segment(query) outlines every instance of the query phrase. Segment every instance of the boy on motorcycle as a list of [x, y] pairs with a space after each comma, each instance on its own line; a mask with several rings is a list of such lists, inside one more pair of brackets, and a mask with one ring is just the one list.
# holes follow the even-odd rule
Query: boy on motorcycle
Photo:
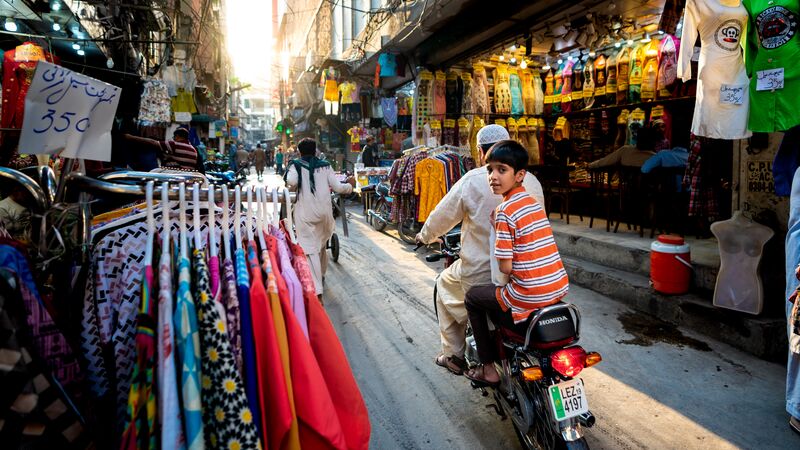
[[496, 234], [494, 256], [497, 260], [501, 272], [509, 276], [509, 282], [504, 286], [488, 285], [472, 287], [467, 293], [465, 302], [481, 365], [465, 373], [466, 378], [478, 382], [491, 385], [500, 382], [500, 377], [494, 365], [500, 358], [498, 348], [492, 340], [488, 324], [487, 313], [495, 323], [513, 329], [515, 324], [524, 323], [530, 314], [535, 310], [558, 302], [568, 291], [568, 278], [555, 243], [549, 222], [542, 206], [521, 187], [526, 173], [528, 153], [522, 145], [514, 141], [507, 140], [496, 143], [486, 155], [489, 186], [494, 194], [503, 196], [503, 200], [492, 217]]
[[[464, 301], [465, 292], [474, 286], [502, 283], [498, 273], [493, 273], [490, 262], [491, 226], [487, 218], [502, 200], [501, 196], [493, 194], [486, 180], [486, 168], [482, 166], [468, 172], [453, 186], [429, 216], [420, 232], [416, 237], [417, 242], [428, 244], [433, 242], [461, 223], [461, 249], [460, 258], [442, 272], [436, 280], [437, 292], [436, 300], [442, 348], [434, 363], [460, 376], [466, 367], [464, 359], [467, 317]], [[476, 135], [482, 157], [494, 143], [510, 138], [508, 132], [500, 125], [493, 124], [482, 127]], [[534, 175], [527, 173], [521, 185], [543, 206], [544, 198], [541, 185]]]

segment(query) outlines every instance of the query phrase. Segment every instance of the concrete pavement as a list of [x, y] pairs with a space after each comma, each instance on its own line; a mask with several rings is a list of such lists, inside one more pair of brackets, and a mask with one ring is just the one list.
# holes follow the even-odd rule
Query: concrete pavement
[[[605, 361], [581, 373], [598, 424], [585, 432], [591, 448], [612, 449], [650, 448], [667, 449], [714, 449], [737, 448], [779, 449], [800, 448], [800, 437], [789, 431], [784, 406], [785, 367], [761, 360], [697, 334], [649, 319], [606, 297], [573, 285], [568, 298], [580, 307], [583, 317], [581, 344], [588, 350], [600, 351]], [[502, 421], [487, 406], [492, 402], [471, 389], [467, 380], [450, 374], [432, 362], [440, 347], [432, 300], [433, 279], [442, 264], [425, 264], [423, 250], [415, 254], [411, 247], [390, 234], [377, 233], [365, 224], [358, 207], [351, 207], [350, 239], [342, 239], [340, 261], [329, 266], [325, 295], [326, 307], [341, 339], [370, 412], [373, 427], [372, 448], [514, 448], [518, 446], [510, 421]]]

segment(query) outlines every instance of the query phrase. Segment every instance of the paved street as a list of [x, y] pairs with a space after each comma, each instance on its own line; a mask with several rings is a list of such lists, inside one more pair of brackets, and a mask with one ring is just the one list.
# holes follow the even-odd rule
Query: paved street
[[[763, 362], [727, 346], [644, 319], [614, 301], [573, 285], [568, 299], [580, 306], [583, 315], [582, 346], [602, 353], [604, 362], [581, 373], [589, 392], [589, 404], [597, 419], [597, 425], [586, 433], [592, 449], [634, 449], [638, 448], [713, 449], [738, 448], [779, 449], [800, 448], [800, 438], [789, 431], [783, 401], [785, 369], [779, 365]], [[381, 449], [404, 448], [518, 448], [510, 421], [501, 421], [488, 406], [492, 402], [471, 389], [465, 378], [453, 376], [432, 362], [440, 346], [431, 297], [434, 277], [442, 265], [425, 263], [421, 249], [419, 255], [391, 234], [378, 233], [367, 226], [360, 215], [360, 208], [352, 206], [349, 239], [343, 239], [339, 263], [330, 265], [326, 282], [326, 307], [343, 343], [369, 409], [373, 427], [372, 447]]]

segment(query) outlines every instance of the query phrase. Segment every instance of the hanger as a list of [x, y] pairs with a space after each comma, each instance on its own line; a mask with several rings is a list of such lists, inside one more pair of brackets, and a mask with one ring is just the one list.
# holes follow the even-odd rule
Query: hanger
[[179, 193], [180, 197], [179, 204], [180, 237], [180, 254], [181, 258], [188, 259], [188, 250], [186, 219], [185, 183], [179, 183]]
[[292, 214], [290, 193], [288, 188], [284, 187], [283, 189], [285, 206], [286, 210], [286, 231], [292, 243], [297, 244], [297, 239], [293, 227], [293, 221]]
[[[161, 237], [162, 241], [162, 255], [171, 255], [170, 246], [170, 237], [171, 227], [169, 214], [162, 214], [162, 233]], [[161, 184], [161, 198], [162, 204], [166, 204], [169, 200], [169, 192], [168, 181]]]
[[200, 213], [199, 190], [199, 184], [193, 184], [193, 218], [195, 249], [199, 250], [203, 248], [202, 242], [202, 238], [200, 228]]
[[248, 240], [248, 242], [254, 241], [254, 238], [252, 224], [253, 219], [252, 202], [252, 189], [248, 188], [247, 191], [247, 202], [246, 219], [245, 223]]
[[147, 237], [145, 253], [145, 265], [152, 265], [153, 253], [153, 246], [156, 229], [154, 215], [153, 211], [154, 207], [153, 202], [154, 181], [148, 181], [146, 187], [146, 195]]
[[[208, 215], [209, 237], [210, 257], [217, 257], [219, 253], [216, 240], [216, 232], [215, 215], [213, 214], [211, 209], [209, 209]], [[208, 190], [208, 204], [211, 208], [214, 204], [215, 190], [213, 184], [210, 184]]]
[[[222, 237], [225, 259], [231, 259], [229, 216], [229, 197], [228, 186], [224, 185], [222, 188], [223, 196], [223, 205], [222, 228]], [[237, 206], [238, 208], [238, 201]]]
[[[258, 235], [259, 243], [261, 247], [262, 252], [267, 249], [264, 236], [264, 230], [263, 211], [258, 210], [256, 216], [256, 231]], [[262, 206], [263, 196], [263, 187], [258, 187], [256, 190], [256, 197], [260, 210]]]
[[234, 225], [235, 236], [236, 250], [242, 250], [241, 221], [241, 188], [238, 184], [235, 188], [235, 197], [234, 220]]
[[278, 190], [279, 189], [275, 188], [271, 190], [272, 196], [272, 204], [273, 208], [272, 219], [272, 225], [277, 228], [279, 227], [280, 219], [280, 206], [278, 198]]

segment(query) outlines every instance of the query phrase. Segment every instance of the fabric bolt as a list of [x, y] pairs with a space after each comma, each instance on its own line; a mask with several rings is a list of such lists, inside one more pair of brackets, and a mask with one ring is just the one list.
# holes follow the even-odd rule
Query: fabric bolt
[[26, 322], [24, 302], [18, 284], [15, 288], [6, 281], [6, 276], [0, 276], [0, 350], [4, 363], [0, 365], [0, 377], [3, 381], [3, 394], [0, 398], [0, 437], [5, 448], [24, 449], [82, 449], [93, 448], [79, 413], [38, 356], [31, 340], [30, 330]]
[[176, 293], [174, 324], [176, 335], [176, 342], [177, 358], [181, 367], [181, 396], [184, 418], [185, 435], [188, 450], [203, 449], [205, 445], [203, 425], [201, 390], [201, 364], [199, 327], [197, 312], [191, 290], [191, 282], [190, 263], [188, 258], [180, 257], [178, 265], [178, 289]]
[[36, 355], [52, 373], [54, 378], [66, 391], [69, 396], [78, 400], [81, 396], [83, 377], [80, 366], [70, 345], [43, 302], [39, 294], [36, 283], [27, 260], [21, 252], [10, 245], [0, 245], [0, 266], [3, 270], [0, 278], [5, 278], [9, 284], [17, 286], [24, 303], [26, 323], [31, 335], [30, 345]]
[[[750, 21], [747, 31], [745, 54], [746, 73], [750, 77], [749, 90], [751, 101], [749, 119], [749, 129], [754, 132], [768, 132], [788, 130], [800, 124], [800, 112], [795, 103], [800, 94], [800, 67], [796, 62], [800, 47], [800, 38], [797, 34], [798, 20], [800, 13], [800, 4], [795, 0], [743, 0], [742, 4], [749, 15]], [[783, 88], [759, 90], [757, 86], [760, 71], [783, 69]]]
[[264, 446], [268, 449], [267, 431], [264, 427], [264, 417], [261, 411], [259, 381], [250, 297], [250, 283], [247, 260], [244, 249], [236, 249], [235, 254], [236, 290], [239, 303], [241, 334], [242, 371], [245, 384], [245, 391], [249, 406]]
[[[678, 62], [678, 73], [683, 81], [688, 81], [692, 78], [691, 69], [691, 60], [694, 49], [695, 37], [699, 34], [701, 42], [697, 94], [691, 133], [700, 136], [721, 139], [742, 139], [752, 135], [747, 129], [748, 113], [750, 109], [750, 102], [746, 87], [749, 82], [741, 52], [740, 39], [748, 23], [747, 11], [741, 3], [737, 7], [727, 6], [715, 0], [688, 0], [684, 17], [683, 36]], [[744, 92], [736, 99], [723, 102], [721, 89], [725, 87], [742, 88]], [[642, 88], [642, 99], [645, 99], [645, 84]], [[647, 66], [645, 66], [644, 80], [647, 80]]]
[[[257, 256], [255, 242], [250, 241], [247, 245], [247, 262], [250, 278], [250, 303], [252, 307], [252, 326], [255, 349], [253, 361], [257, 364], [257, 388], [259, 395], [259, 407], [261, 411], [262, 433], [265, 448], [274, 449], [288, 448], [293, 418], [292, 408], [290, 404], [291, 396], [287, 388], [286, 376], [282, 366], [280, 350], [270, 302], [262, 276], [262, 269]], [[239, 260], [237, 252], [237, 266]]]
[[367, 409], [340, 341], [332, 324], [322, 305], [317, 299], [304, 252], [299, 245], [288, 243], [293, 256], [293, 264], [302, 285], [309, 326], [309, 340], [321, 373], [325, 374], [324, 381], [327, 385], [343, 432], [348, 449], [361, 449], [365, 450], [369, 447], [370, 433], [370, 423]]
[[154, 373], [156, 366], [156, 348], [155, 335], [156, 319], [154, 315], [155, 303], [152, 297], [153, 285], [153, 271], [152, 266], [148, 264], [145, 269], [141, 287], [141, 303], [137, 317], [136, 338], [136, 363], [133, 371], [128, 402], [128, 410], [129, 416], [122, 435], [121, 449], [155, 449], [158, 435], [156, 428], [156, 398], [154, 386]]
[[231, 259], [224, 259], [222, 269], [223, 279], [221, 300], [224, 308], [228, 330], [228, 334], [237, 369], [244, 375], [242, 355], [242, 342], [240, 312], [240, 305], [238, 297], [234, 264]]
[[212, 448], [243, 449], [260, 447], [258, 432], [248, 405], [243, 383], [236, 367], [224, 319], [219, 313], [212, 295], [206, 258], [204, 250], [195, 249], [193, 253], [195, 274], [195, 296], [198, 300], [198, 314], [201, 339], [202, 359], [203, 416], [205, 424], [205, 432], [211, 435], [207, 439]]
[[516, 73], [511, 73], [509, 76], [509, 85], [511, 100], [511, 115], [519, 116], [525, 113], [525, 106], [523, 100], [523, 89], [522, 82], [519, 75]]
[[512, 259], [512, 270], [509, 276], [509, 283], [497, 290], [497, 299], [504, 311], [510, 310], [515, 323], [520, 323], [526, 320], [533, 310], [558, 302], [569, 290], [568, 278], [555, 243], [549, 222], [543, 208], [521, 186], [511, 190], [497, 208], [495, 216], [495, 227], [496, 235], [494, 255], [497, 259]]
[[157, 335], [157, 367], [156, 371], [157, 379], [158, 418], [161, 432], [159, 442], [163, 448], [181, 450], [185, 448], [186, 442], [178, 389], [175, 355], [175, 329], [172, 321], [173, 311], [172, 254], [164, 253], [160, 255], [158, 281], [159, 285], [158, 294]]
[[279, 265], [281, 273], [286, 281], [289, 290], [290, 302], [295, 317], [307, 338], [309, 334], [305, 304], [303, 300], [303, 289], [299, 278], [291, 262], [291, 253], [287, 241], [285, 233], [277, 228], [273, 228], [271, 235], [268, 239], [267, 245], [272, 246], [273, 239], [277, 249], [277, 254], [279, 258]]
[[[791, 188], [789, 221], [785, 244], [786, 253], [785, 266], [786, 285], [785, 298], [789, 299], [798, 286], [798, 279], [795, 275], [797, 267], [800, 263], [800, 169], [794, 172]], [[795, 417], [800, 417], [800, 354], [788, 350], [786, 385], [786, 412]], [[787, 319], [787, 334], [790, 344], [797, 344], [796, 339], [793, 335], [794, 321], [793, 309], [797, 306], [787, 300], [784, 307]], [[800, 301], [795, 297], [795, 302]]]

